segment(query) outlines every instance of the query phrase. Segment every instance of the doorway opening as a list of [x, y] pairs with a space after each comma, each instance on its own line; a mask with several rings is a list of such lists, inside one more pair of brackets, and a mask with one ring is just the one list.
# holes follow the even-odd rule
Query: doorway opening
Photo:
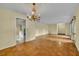
[[17, 18], [16, 19], [16, 35], [17, 37], [16, 42], [19, 43], [24, 43], [26, 40], [26, 20], [25, 19]]

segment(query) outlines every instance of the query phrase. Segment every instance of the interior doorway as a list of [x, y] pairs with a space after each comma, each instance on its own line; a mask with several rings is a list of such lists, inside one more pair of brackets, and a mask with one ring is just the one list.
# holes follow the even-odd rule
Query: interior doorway
[[24, 43], [26, 39], [26, 20], [24, 19], [16, 18], [16, 32], [17, 36], [16, 34], [17, 37], [16, 42], [19, 43]]
[[76, 17], [74, 16], [70, 24], [71, 35], [71, 39], [75, 40], [76, 36], [76, 22], [75, 24], [76, 20]]

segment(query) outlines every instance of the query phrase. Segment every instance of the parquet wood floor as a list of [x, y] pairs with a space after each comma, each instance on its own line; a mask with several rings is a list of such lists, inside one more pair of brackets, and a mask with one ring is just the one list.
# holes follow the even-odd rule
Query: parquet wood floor
[[1, 50], [0, 52], [0, 56], [78, 56], [79, 54], [73, 41], [68, 38], [64, 37], [62, 39], [62, 36], [47, 35], [46, 35], [42, 36], [40, 36], [35, 39], [35, 40], [20, 44], [17, 44], [16, 46]]

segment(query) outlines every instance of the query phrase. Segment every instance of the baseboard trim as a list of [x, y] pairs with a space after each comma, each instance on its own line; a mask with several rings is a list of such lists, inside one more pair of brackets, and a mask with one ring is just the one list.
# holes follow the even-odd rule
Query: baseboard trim
[[0, 49], [1, 50], [2, 50], [12, 47], [16, 46], [16, 44], [14, 44], [9, 46], [1, 48]]

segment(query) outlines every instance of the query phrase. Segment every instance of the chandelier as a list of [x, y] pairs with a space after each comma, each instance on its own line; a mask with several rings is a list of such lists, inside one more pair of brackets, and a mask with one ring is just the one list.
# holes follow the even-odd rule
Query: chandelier
[[32, 5], [32, 15], [31, 16], [27, 16], [27, 20], [28, 19], [32, 21], [36, 21], [40, 20], [40, 16], [41, 15], [37, 14], [36, 5], [34, 2]]

